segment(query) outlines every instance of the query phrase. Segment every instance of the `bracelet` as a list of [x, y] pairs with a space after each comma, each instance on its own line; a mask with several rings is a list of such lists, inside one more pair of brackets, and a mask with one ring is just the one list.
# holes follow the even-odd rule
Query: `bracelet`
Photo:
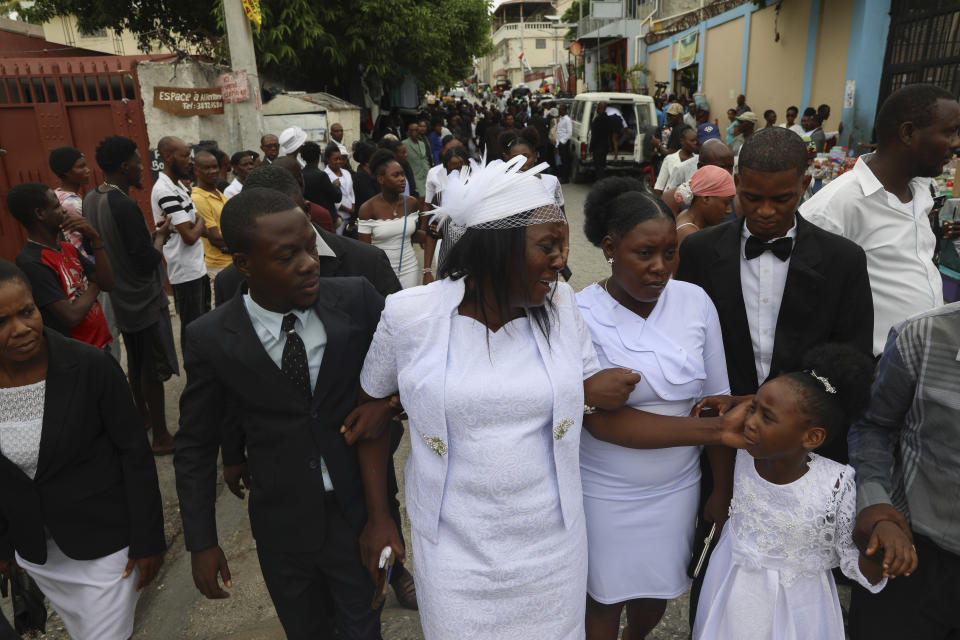
[[428, 273], [433, 273], [433, 269], [431, 268], [426, 268], [421, 270], [421, 273], [425, 274]]
[[586, 404], [584, 404], [583, 410], [583, 414], [586, 415], [591, 415], [597, 412], [598, 410], [599, 409], [595, 406], [591, 406]]

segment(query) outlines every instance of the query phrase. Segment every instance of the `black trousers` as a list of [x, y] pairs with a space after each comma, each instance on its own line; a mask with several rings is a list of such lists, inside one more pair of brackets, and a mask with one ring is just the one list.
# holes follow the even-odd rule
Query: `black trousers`
[[189, 323], [211, 310], [211, 294], [209, 276], [205, 275], [192, 281], [171, 285], [173, 293], [176, 311], [181, 321], [180, 336], [182, 348], [185, 330]]
[[[291, 552], [257, 547], [262, 574], [288, 640], [322, 640], [335, 637], [339, 640], [382, 640], [380, 633], [380, 611], [371, 609], [375, 587], [361, 562], [359, 545], [356, 533], [345, 519], [335, 498], [331, 492], [324, 497], [326, 527], [321, 549], [309, 552]], [[336, 622], [336, 635], [325, 604], [327, 597], [332, 597]]]
[[889, 582], [879, 594], [872, 594], [858, 584], [854, 584], [849, 615], [849, 632], [852, 640], [960, 640], [960, 557], [940, 548], [927, 538], [913, 532], [919, 561], [918, 568], [910, 577], [901, 576]]
[[607, 155], [609, 149], [597, 149], [592, 153], [595, 172], [595, 179], [600, 180], [606, 177]]

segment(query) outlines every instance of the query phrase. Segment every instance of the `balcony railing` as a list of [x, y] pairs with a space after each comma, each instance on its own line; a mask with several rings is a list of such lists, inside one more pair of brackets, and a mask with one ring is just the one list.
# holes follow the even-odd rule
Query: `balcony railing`
[[[562, 32], [563, 30], [556, 29], [554, 23], [550, 22], [523, 22], [522, 29], [524, 37], [531, 37], [537, 35], [553, 35], [555, 31]], [[493, 36], [493, 42], [496, 46], [505, 39], [521, 37], [521, 24], [520, 22], [503, 24], [500, 28], [496, 30]]]

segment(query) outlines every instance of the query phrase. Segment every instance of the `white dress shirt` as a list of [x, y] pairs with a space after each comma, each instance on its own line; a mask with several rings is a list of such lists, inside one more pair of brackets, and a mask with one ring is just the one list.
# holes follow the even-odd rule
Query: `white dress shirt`
[[[762, 385], [769, 375], [776, 333], [777, 322], [790, 262], [790, 258], [781, 260], [768, 250], [750, 261], [745, 258], [745, 244], [751, 234], [744, 223], [742, 230], [740, 253], [740, 276], [745, 310], [749, 327], [757, 375], [758, 384]], [[785, 236], [796, 240], [796, 221]]]
[[874, 154], [860, 156], [853, 168], [828, 184], [800, 207], [800, 214], [810, 222], [826, 230], [845, 237], [861, 246], [865, 251], [874, 307], [873, 351], [876, 356], [882, 353], [890, 328], [911, 316], [943, 305], [942, 278], [932, 259], [936, 241], [927, 218], [933, 206], [929, 178], [915, 178], [909, 183], [913, 197], [911, 203], [902, 203], [885, 189], [867, 165]]
[[556, 138], [558, 145], [567, 143], [572, 136], [572, 122], [569, 115], [563, 115], [558, 121], [556, 131]]
[[[249, 294], [244, 294], [243, 299], [254, 329], [267, 354], [277, 367], [282, 369], [282, 357], [287, 335], [282, 329], [284, 314], [267, 310], [254, 301]], [[304, 344], [307, 356], [311, 389], [315, 389], [318, 375], [327, 342], [327, 335], [323, 323], [312, 308], [303, 310], [294, 309], [289, 312], [296, 316], [294, 327]], [[325, 461], [321, 458], [321, 467], [325, 490], [333, 491], [333, 484], [328, 472]]]

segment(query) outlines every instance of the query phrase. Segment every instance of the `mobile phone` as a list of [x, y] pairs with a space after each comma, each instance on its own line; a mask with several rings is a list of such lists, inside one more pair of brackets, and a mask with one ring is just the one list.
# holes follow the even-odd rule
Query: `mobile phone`
[[384, 603], [386, 596], [386, 588], [390, 581], [391, 576], [394, 563], [394, 557], [392, 548], [389, 545], [382, 550], [380, 555], [379, 568], [376, 587], [373, 600], [370, 607], [375, 610], [379, 609]]
[[719, 416], [719, 412], [717, 408], [713, 407], [703, 407], [698, 414], [698, 417], [715, 417]]

